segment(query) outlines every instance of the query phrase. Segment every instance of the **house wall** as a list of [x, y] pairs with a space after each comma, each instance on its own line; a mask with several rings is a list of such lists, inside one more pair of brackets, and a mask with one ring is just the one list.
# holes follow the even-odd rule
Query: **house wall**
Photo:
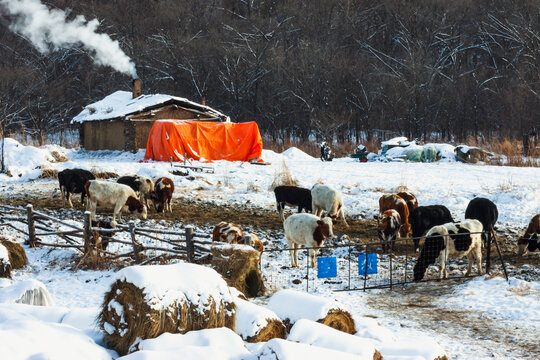
[[123, 121], [93, 121], [83, 123], [83, 133], [81, 134], [83, 138], [83, 145], [86, 150], [101, 150], [105, 149], [112, 150], [124, 150], [125, 148], [124, 126]]

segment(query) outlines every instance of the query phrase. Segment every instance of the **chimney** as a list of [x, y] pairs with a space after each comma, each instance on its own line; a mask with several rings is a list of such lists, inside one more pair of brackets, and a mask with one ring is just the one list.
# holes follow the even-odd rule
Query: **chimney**
[[133, 83], [132, 91], [133, 97], [134, 99], [142, 95], [141, 87], [141, 83], [139, 78], [135, 78], [134, 80], [133, 78]]

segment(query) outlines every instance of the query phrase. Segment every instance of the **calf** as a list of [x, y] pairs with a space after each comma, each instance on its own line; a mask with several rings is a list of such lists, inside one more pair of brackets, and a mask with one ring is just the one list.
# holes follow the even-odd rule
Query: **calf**
[[398, 212], [394, 209], [390, 209], [385, 211], [377, 217], [378, 225], [378, 233], [382, 243], [383, 252], [386, 253], [388, 250], [389, 244], [392, 248], [392, 242], [396, 240], [398, 237], [401, 226], [401, 218]]
[[309, 189], [293, 186], [277, 186], [274, 190], [276, 200], [277, 208], [281, 221], [284, 221], [284, 217], [283, 212], [285, 205], [292, 206], [298, 206], [298, 213], [301, 213], [303, 209], [307, 212], [312, 212], [312, 197], [311, 192]]
[[406, 203], [410, 214], [412, 213], [412, 211], [418, 207], [418, 201], [414, 194], [408, 191], [403, 191], [395, 194], [405, 200]]
[[225, 242], [231, 244], [236, 244], [241, 243], [243, 236], [243, 232], [240, 227], [234, 224], [221, 221], [213, 230], [212, 236], [213, 242]]
[[428, 206], [419, 206], [410, 213], [409, 220], [411, 226], [414, 245], [414, 251], [419, 252], [420, 238], [424, 233], [432, 227], [437, 225], [441, 225], [447, 223], [454, 222], [449, 210], [444, 205], [432, 205]]
[[96, 212], [97, 204], [114, 205], [113, 218], [110, 224], [114, 227], [116, 227], [116, 217], [118, 214], [118, 218], [121, 222], [121, 212], [125, 205], [127, 206], [130, 212], [138, 211], [143, 219], [147, 219], [147, 208], [137, 197], [136, 193], [127, 185], [104, 181], [96, 180], [91, 180], [86, 183], [85, 188], [89, 200], [88, 203], [88, 208], [91, 213], [91, 219], [96, 222]]
[[321, 184], [315, 184], [311, 190], [312, 202], [312, 208], [316, 216], [321, 216], [324, 209], [327, 213], [326, 216], [330, 217], [336, 223], [337, 218], [340, 214], [345, 225], [348, 227], [344, 214], [343, 205], [342, 193], [330, 186]]
[[148, 208], [148, 200], [151, 196], [154, 190], [154, 184], [150, 178], [138, 175], [134, 176], [123, 176], [117, 179], [117, 183], [127, 185], [132, 188], [135, 192], [139, 193], [139, 198], [141, 202], [143, 202]]
[[395, 210], [399, 213], [401, 222], [400, 231], [400, 236], [404, 238], [409, 237], [411, 229], [411, 227], [408, 221], [409, 216], [409, 212], [408, 207], [405, 200], [395, 194], [384, 194], [379, 200], [379, 211], [381, 215], [387, 210]]
[[309, 248], [309, 255], [311, 259], [311, 266], [316, 267], [315, 260], [318, 252], [318, 248], [321, 247], [326, 239], [333, 237], [333, 232], [332, 228], [333, 222], [331, 218], [326, 217], [321, 220], [318, 216], [304, 213], [290, 215], [284, 222], [284, 231], [287, 240], [291, 258], [291, 267], [298, 267], [298, 257], [297, 257], [299, 245], [304, 245]]
[[496, 206], [493, 202], [488, 199], [484, 198], [473, 198], [469, 203], [466, 209], [465, 214], [465, 219], [474, 219], [478, 220], [482, 223], [485, 233], [481, 235], [485, 246], [487, 243], [487, 237], [486, 233], [494, 231], [494, 226], [498, 218], [498, 210]]
[[440, 264], [440, 272], [439, 279], [447, 278], [446, 262], [449, 256], [456, 257], [462, 257], [467, 256], [468, 260], [468, 269], [465, 275], [468, 276], [471, 274], [473, 261], [476, 261], [480, 276], [482, 273], [482, 251], [481, 233], [483, 228], [481, 223], [477, 220], [471, 219], [467, 219], [460, 223], [449, 223], [432, 227], [426, 235], [424, 244], [413, 270], [414, 274], [414, 281], [418, 281], [424, 278], [425, 270], [438, 259]]
[[174, 186], [174, 182], [170, 179], [166, 177], [162, 177], [156, 180], [153, 193], [151, 198], [155, 207], [157, 212], [170, 211], [168, 212], [172, 213], [172, 207], [171, 202], [175, 187]]
[[525, 255], [528, 252], [533, 252], [538, 249], [540, 251], [539, 235], [540, 237], [540, 214], [536, 214], [531, 220], [525, 232], [518, 240], [518, 254], [521, 256]]
[[64, 207], [66, 198], [68, 203], [72, 209], [71, 194], [74, 193], [81, 193], [81, 204], [84, 204], [84, 199], [86, 194], [85, 187], [86, 181], [95, 179], [95, 176], [89, 171], [83, 169], [79, 169], [66, 169], [58, 173], [59, 188], [60, 188], [63, 205]]

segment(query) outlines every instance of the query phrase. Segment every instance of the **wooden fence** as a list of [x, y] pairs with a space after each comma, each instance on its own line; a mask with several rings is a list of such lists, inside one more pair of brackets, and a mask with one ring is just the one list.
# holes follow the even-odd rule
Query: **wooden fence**
[[[107, 228], [92, 225], [89, 211], [84, 213], [82, 222], [74, 224], [34, 210], [33, 205], [29, 204], [25, 207], [16, 207], [5, 205], [0, 205], [0, 225], [9, 227], [27, 236], [27, 243], [31, 246], [46, 246], [60, 248], [73, 248], [85, 255], [96, 252], [100, 252], [114, 259], [130, 257], [134, 259], [136, 263], [144, 264], [156, 260], [165, 255], [182, 258], [190, 262], [195, 262], [210, 253], [210, 235], [195, 232], [193, 226], [187, 226], [184, 231], [153, 228], [139, 227], [132, 221], [126, 225], [118, 224], [116, 228]], [[129, 249], [122, 253], [115, 253], [103, 250], [102, 243], [116, 243], [125, 245]], [[160, 253], [153, 256], [140, 256], [145, 252]], [[42, 240], [49, 237], [56, 237], [58, 241], [54, 242]], [[129, 240], [122, 239], [118, 234], [124, 234]], [[155, 243], [150, 245], [145, 239]], [[22, 225], [16, 227], [14, 222]], [[61, 226], [65, 230], [58, 230]]]

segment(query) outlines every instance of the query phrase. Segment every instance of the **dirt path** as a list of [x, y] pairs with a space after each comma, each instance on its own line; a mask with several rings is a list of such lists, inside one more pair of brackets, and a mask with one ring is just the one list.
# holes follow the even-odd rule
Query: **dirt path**
[[[451, 339], [461, 346], [475, 348], [480, 347], [486, 355], [496, 358], [513, 359], [538, 359], [540, 355], [540, 345], [536, 336], [523, 330], [514, 322], [491, 319], [489, 315], [484, 312], [445, 308], [443, 298], [451, 296], [457, 285], [464, 282], [452, 280], [451, 281], [416, 284], [413, 286], [396, 288], [387, 292], [368, 295], [368, 305], [380, 313], [382, 317], [389, 317], [403, 321], [405, 327], [412, 326], [417, 329], [426, 329]], [[464, 358], [452, 356], [452, 349], [447, 349], [451, 358]]]

